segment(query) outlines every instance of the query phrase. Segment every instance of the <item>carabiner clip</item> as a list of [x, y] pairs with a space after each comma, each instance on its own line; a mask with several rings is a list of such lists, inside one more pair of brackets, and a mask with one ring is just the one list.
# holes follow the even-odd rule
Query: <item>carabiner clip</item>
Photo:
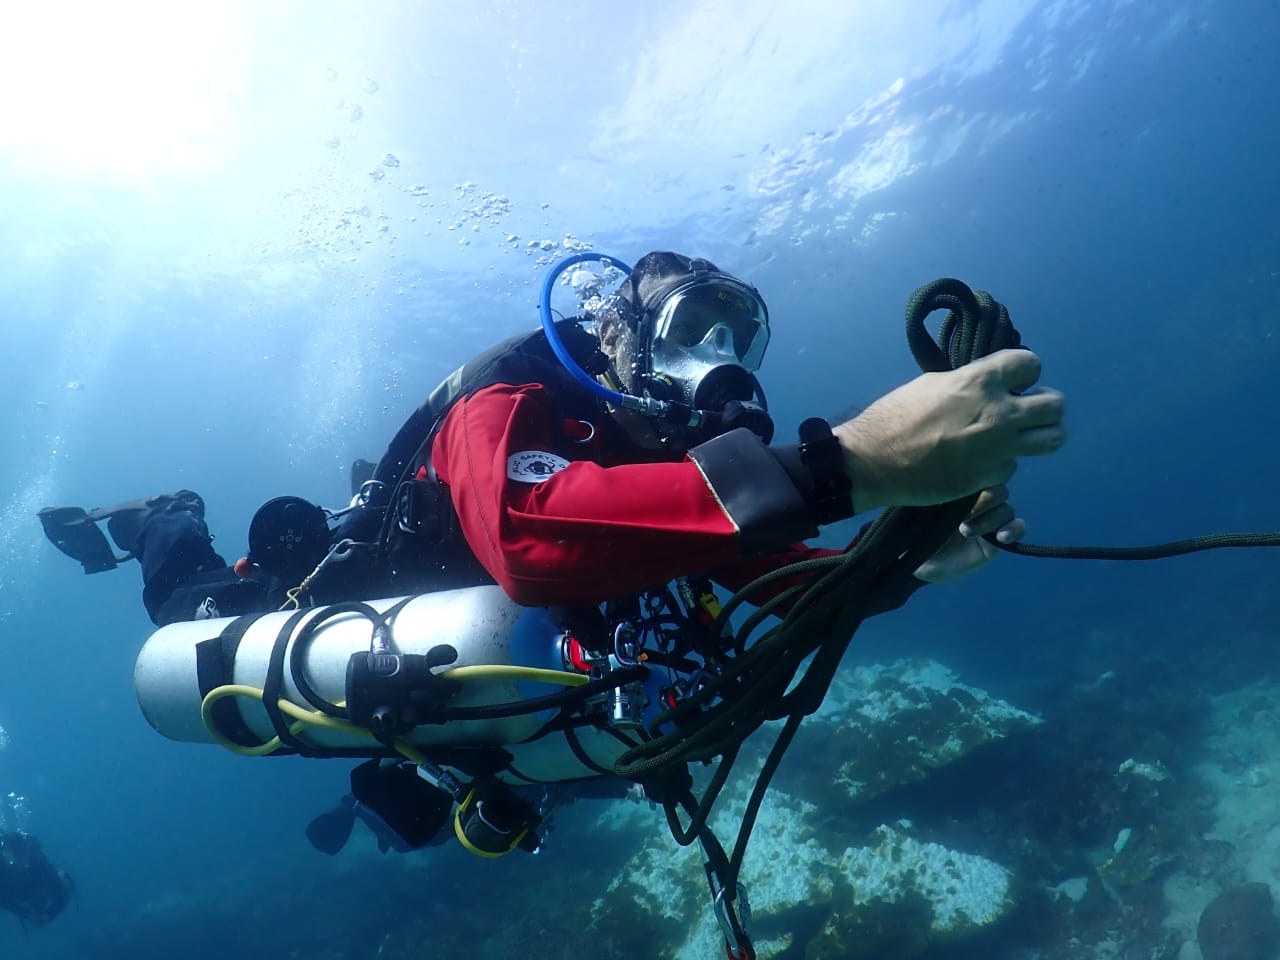
[[[726, 960], [757, 960], [754, 946], [747, 931], [751, 917], [750, 906], [745, 886], [739, 882], [733, 892], [724, 887], [710, 862], [704, 865], [712, 895], [712, 910], [725, 942]], [[737, 910], [734, 905], [735, 899], [740, 905]]]

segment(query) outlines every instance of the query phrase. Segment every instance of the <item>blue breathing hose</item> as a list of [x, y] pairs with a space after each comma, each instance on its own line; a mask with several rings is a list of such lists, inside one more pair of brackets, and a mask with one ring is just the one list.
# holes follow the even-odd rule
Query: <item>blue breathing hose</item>
[[625, 274], [630, 274], [632, 268], [612, 256], [595, 252], [585, 251], [568, 256], [557, 263], [548, 273], [542, 286], [539, 304], [542, 326], [549, 344], [564, 368], [582, 385], [600, 399], [619, 405], [625, 404], [626, 396], [601, 384], [582, 369], [566, 348], [555, 327], [551, 304], [551, 296], [555, 283], [567, 268], [575, 264], [587, 261], [598, 261], [621, 270]]

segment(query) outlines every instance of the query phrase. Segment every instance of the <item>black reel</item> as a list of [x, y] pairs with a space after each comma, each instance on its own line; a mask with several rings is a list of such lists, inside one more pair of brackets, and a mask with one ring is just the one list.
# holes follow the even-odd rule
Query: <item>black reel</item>
[[299, 497], [286, 496], [272, 499], [259, 508], [251, 521], [248, 533], [249, 551], [246, 558], [270, 575], [292, 583], [302, 580], [323, 560], [329, 549], [330, 534], [327, 515], [323, 509]]

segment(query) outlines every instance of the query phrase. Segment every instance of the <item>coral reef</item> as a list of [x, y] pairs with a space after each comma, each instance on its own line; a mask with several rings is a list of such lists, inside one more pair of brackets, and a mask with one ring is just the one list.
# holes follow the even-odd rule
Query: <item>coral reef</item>
[[[1150, 638], [1106, 636], [1084, 642], [1073, 670], [1046, 658], [1013, 693], [1034, 715], [961, 683], [937, 663], [914, 661], [842, 672], [821, 711], [803, 726], [762, 807], [742, 872], [754, 912], [752, 928], [761, 960], [1273, 960], [1280, 944], [1272, 896], [1280, 887], [1280, 837], [1272, 788], [1280, 767], [1280, 689], [1257, 664], [1242, 688], [1239, 665], [1214, 656], [1169, 658]], [[252, 929], [256, 954], [408, 960], [424, 955], [561, 957], [570, 952], [607, 960], [723, 957], [697, 849], [676, 846], [660, 813], [644, 802], [585, 801], [559, 812], [544, 852], [483, 862], [450, 845], [406, 856], [380, 856], [372, 839], [360, 832], [340, 858], [319, 858], [302, 844], [279, 862], [244, 864], [197, 890], [127, 912], [69, 942], [38, 940], [24, 946], [32, 960], [74, 955], [211, 960], [237, 948], [233, 937]], [[721, 839], [730, 844], [769, 740], [767, 730], [748, 744], [712, 823]], [[1061, 647], [1045, 647], [1044, 658], [1062, 656]]]
[[[957, 941], [997, 922], [1014, 907], [1014, 888], [1009, 870], [987, 859], [914, 838], [906, 824], [879, 826], [865, 844], [843, 850], [824, 844], [813, 825], [815, 807], [780, 791], [772, 791], [764, 805], [743, 867], [760, 957], [805, 956], [878, 957], [915, 957], [930, 945]], [[592, 925], [596, 930], [641, 929], [648, 931], [646, 956], [686, 960], [716, 955], [723, 945], [712, 915], [696, 848], [678, 848], [655, 816], [647, 842], [592, 904]], [[742, 803], [730, 803], [716, 818], [717, 833], [727, 836], [742, 815]]]
[[[761, 809], [744, 863], [743, 882], [748, 891], [759, 956], [868, 957], [911, 958], [932, 946], [959, 941], [996, 924], [1015, 907], [1015, 885], [1008, 869], [991, 859], [918, 836], [907, 821], [876, 825], [864, 843], [849, 847], [851, 824], [832, 817], [832, 811], [877, 797], [905, 784], [918, 783], [944, 767], [958, 764], [978, 748], [1039, 725], [1040, 719], [959, 681], [944, 667], [932, 661], [901, 661], [892, 665], [853, 670], [836, 685], [805, 736], [823, 744], [822, 751], [795, 749], [805, 761], [792, 765], [791, 756]], [[678, 848], [656, 814], [650, 816], [645, 843], [592, 905], [594, 927], [648, 929], [647, 956], [683, 960], [714, 955], [721, 949], [696, 848]], [[739, 778], [711, 822], [718, 837], [735, 836], [754, 776]], [[637, 816], [620, 818], [614, 811], [608, 822], [631, 831], [638, 827]], [[762, 751], [759, 744], [753, 756], [758, 771]]]
[[984, 745], [1040, 724], [1042, 719], [990, 696], [984, 691], [963, 684], [943, 665], [931, 660], [901, 660], [889, 666], [861, 667], [838, 675], [823, 706], [811, 721], [821, 736], [835, 736], [838, 742], [852, 747], [838, 767], [834, 780], [854, 800], [866, 801], [903, 784], [919, 781]]
[[1253, 882], [1227, 888], [1205, 907], [1198, 924], [1197, 938], [1204, 960], [1273, 960], [1280, 951], [1280, 922], [1273, 911], [1273, 899], [1270, 887], [1265, 883]]

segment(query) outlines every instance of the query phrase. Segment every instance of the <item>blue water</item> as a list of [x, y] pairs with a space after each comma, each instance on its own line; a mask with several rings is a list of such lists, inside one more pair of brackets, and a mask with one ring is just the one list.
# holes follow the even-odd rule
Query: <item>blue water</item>
[[[55, 924], [27, 935], [0, 913], [2, 956], [192, 957], [371, 956], [407, 912], [433, 911], [451, 937], [511, 935], [529, 956], [562, 956], [540, 918], [487, 891], [566, 883], [584, 850], [478, 867], [451, 849], [413, 876], [391, 856], [353, 873], [309, 850], [300, 826], [345, 789], [346, 764], [246, 759], [157, 737], [137, 712], [131, 685], [132, 658], [149, 632], [134, 568], [87, 578], [43, 540], [34, 511], [53, 503], [91, 506], [186, 486], [203, 493], [221, 552], [237, 557], [254, 508], [280, 493], [340, 505], [351, 459], [377, 456], [404, 415], [474, 349], [536, 323], [536, 289], [567, 235], [629, 261], [656, 247], [708, 257], [761, 288], [776, 325], [763, 376], [783, 437], [804, 417], [857, 409], [915, 374], [899, 320], [906, 295], [935, 276], [956, 276], [999, 297], [1068, 404], [1069, 444], [1056, 456], [1022, 464], [1012, 494], [1037, 543], [1145, 543], [1210, 532], [1277, 529], [1274, 502], [1280, 195], [1277, 191], [1280, 14], [1273, 3], [973, 2], [866, 5], [835, 15], [822, 4], [654, 4], [614, 13], [605, 5], [478, 4], [462, 15], [404, 3], [227, 9], [185, 26], [162, 8], [42, 27], [34, 10], [5, 36], [26, 58], [0, 70], [4, 91], [25, 108], [0, 125], [0, 374], [7, 396], [0, 424], [0, 720], [11, 742], [0, 754], [0, 791], [22, 793], [47, 852], [76, 878], [77, 901]], [[1045, 688], [1106, 670], [1111, 645], [1201, 664], [1208, 649], [1258, 665], [1274, 617], [1275, 558], [1265, 551], [1218, 552], [1155, 564], [1081, 564], [1005, 557], [963, 583], [930, 590], [860, 632], [851, 657], [939, 656], [970, 682], [1031, 704]]]

